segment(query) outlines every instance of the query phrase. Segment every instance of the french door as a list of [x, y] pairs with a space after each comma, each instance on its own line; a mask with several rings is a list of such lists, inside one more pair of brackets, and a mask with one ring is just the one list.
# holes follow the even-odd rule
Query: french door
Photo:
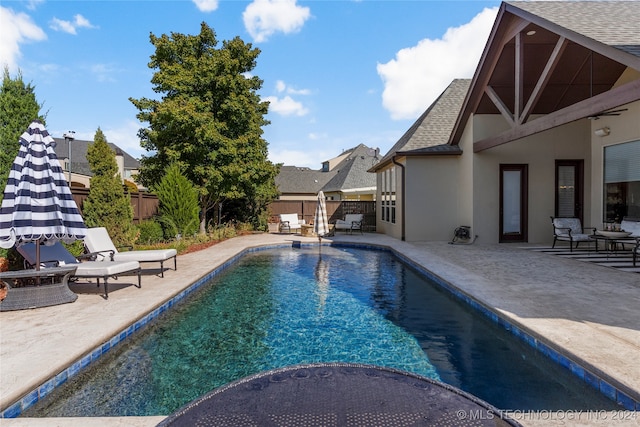
[[583, 183], [584, 179], [583, 170], [583, 160], [556, 160], [555, 195], [555, 217], [572, 217], [579, 218], [583, 223]]
[[525, 242], [528, 238], [527, 216], [528, 208], [528, 166], [525, 164], [500, 164], [500, 215], [499, 242]]

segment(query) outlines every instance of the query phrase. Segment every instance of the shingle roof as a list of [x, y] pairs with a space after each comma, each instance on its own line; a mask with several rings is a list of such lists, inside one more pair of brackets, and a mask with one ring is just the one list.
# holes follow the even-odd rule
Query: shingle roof
[[455, 79], [404, 134], [381, 160], [380, 165], [390, 161], [393, 156], [399, 152], [414, 151], [445, 144], [448, 142], [450, 136], [470, 85], [471, 79]]
[[321, 189], [326, 192], [348, 191], [346, 190], [376, 187], [376, 175], [367, 171], [376, 164], [377, 159], [371, 155], [370, 148], [363, 144], [359, 144], [358, 146], [351, 149], [351, 153], [334, 168], [335, 174], [327, 184]]
[[[94, 143], [90, 141], [74, 139], [71, 143], [71, 154], [72, 172], [88, 176], [92, 176], [89, 164], [87, 158], [87, 153], [89, 145]], [[115, 144], [107, 143], [115, 153], [122, 153], [124, 158], [124, 165], [125, 169], [139, 169], [140, 165], [139, 161], [134, 158]], [[54, 149], [56, 156], [60, 159], [67, 159], [69, 156], [69, 142], [63, 138], [54, 138], [56, 145]]]
[[274, 180], [280, 193], [287, 194], [315, 194], [335, 175], [335, 171], [323, 172], [320, 170], [313, 170], [307, 167], [286, 166], [282, 166], [279, 173]]
[[640, 56], [640, 1], [511, 1], [507, 3], [574, 32], [583, 35], [599, 42], [619, 49], [636, 56]]
[[331, 171], [313, 170], [307, 167], [282, 166], [276, 180], [276, 185], [281, 194], [316, 194], [321, 190], [328, 192], [336, 192], [375, 187], [376, 183], [376, 175], [366, 171], [379, 160], [372, 155], [372, 149], [363, 144], [361, 144], [353, 148], [344, 151], [341, 155], [347, 155]]

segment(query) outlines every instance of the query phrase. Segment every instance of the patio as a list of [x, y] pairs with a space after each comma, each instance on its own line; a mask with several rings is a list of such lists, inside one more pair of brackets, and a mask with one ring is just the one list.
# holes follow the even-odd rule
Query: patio
[[[366, 233], [362, 235], [340, 234], [322, 242], [346, 242], [387, 247], [421, 268], [428, 270], [536, 338], [600, 376], [636, 400], [640, 400], [640, 367], [636, 362], [640, 349], [639, 275], [524, 249], [520, 245], [450, 245], [445, 242], [408, 243], [379, 234]], [[232, 239], [202, 251], [180, 256], [180, 271], [166, 271], [164, 279], [154, 276], [144, 276], [141, 290], [131, 286], [119, 286], [114, 280], [109, 300], [105, 301], [92, 284], [75, 288], [79, 299], [75, 303], [40, 309], [1, 313], [0, 352], [0, 407], [5, 408], [93, 349], [99, 346], [187, 286], [247, 248], [265, 245], [291, 245], [293, 241], [314, 244], [319, 240], [296, 235], [257, 234]], [[152, 426], [165, 417], [132, 417], [124, 419], [101, 418], [63, 419], [2, 419], [2, 426], [105, 426], [109, 425]], [[565, 419], [538, 418], [523, 414], [519, 421], [525, 426], [564, 425]], [[608, 425], [604, 417], [592, 417], [574, 425]], [[633, 418], [615, 425], [640, 425], [640, 420]]]

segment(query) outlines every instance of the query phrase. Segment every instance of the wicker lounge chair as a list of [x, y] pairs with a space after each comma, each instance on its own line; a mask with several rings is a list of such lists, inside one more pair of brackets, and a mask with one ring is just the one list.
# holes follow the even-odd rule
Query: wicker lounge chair
[[[95, 278], [99, 287], [101, 278], [104, 282], [105, 298], [108, 298], [108, 279], [120, 276], [136, 274], [138, 278], [137, 288], [141, 288], [141, 271], [139, 263], [135, 261], [82, 261], [76, 258], [60, 243], [57, 242], [52, 245], [40, 245], [40, 251], [41, 269], [47, 269], [53, 267], [72, 266], [76, 266], [75, 271], [71, 277], [90, 279], [88, 278]], [[17, 247], [18, 252], [22, 255], [25, 261], [25, 268], [33, 267], [36, 262], [36, 248], [35, 243], [29, 243]]]
[[136, 261], [140, 263], [156, 262], [160, 262], [161, 277], [164, 277], [164, 261], [174, 258], [174, 270], [177, 270], [177, 251], [173, 249], [145, 250], [140, 250], [118, 251], [111, 239], [105, 227], [87, 228], [84, 243], [89, 253], [95, 255], [97, 261]]

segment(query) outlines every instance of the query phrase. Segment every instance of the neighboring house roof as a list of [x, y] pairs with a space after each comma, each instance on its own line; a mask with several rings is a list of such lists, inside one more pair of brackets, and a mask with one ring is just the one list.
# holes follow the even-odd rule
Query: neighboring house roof
[[449, 139], [469, 88], [472, 79], [455, 79], [438, 97], [383, 157], [381, 161], [370, 170], [375, 171], [387, 165], [396, 154], [456, 154], [461, 153], [459, 149], [446, 145]]
[[357, 190], [376, 188], [376, 176], [366, 171], [377, 161], [377, 151], [370, 148], [363, 144], [361, 144], [353, 148], [346, 150], [338, 156], [341, 160], [329, 171], [315, 170], [306, 167], [282, 166], [276, 180], [276, 185], [281, 194], [316, 194], [321, 190], [325, 192], [347, 192]]
[[349, 190], [376, 189], [376, 175], [367, 171], [377, 162], [376, 157], [372, 156], [371, 149], [363, 144], [360, 144], [351, 150], [351, 153], [334, 168], [335, 174], [321, 189], [325, 192], [348, 192]]
[[470, 90], [449, 141], [450, 144], [458, 144], [471, 114], [498, 114], [505, 118], [510, 128], [474, 142], [474, 151], [480, 151], [616, 108], [640, 99], [640, 80], [633, 77], [627, 78], [623, 76], [630, 69], [640, 71], [640, 32], [637, 27], [640, 20], [640, 1], [528, 1], [502, 3], [495, 22], [473, 78]]
[[320, 190], [335, 174], [335, 172], [323, 172], [320, 170], [313, 170], [307, 167], [286, 166], [282, 166], [279, 173], [275, 179], [276, 185], [281, 194], [317, 194]]
[[[71, 168], [73, 173], [89, 176], [93, 176], [87, 158], [87, 153], [89, 145], [95, 142], [75, 139], [70, 142], [71, 146]], [[121, 153], [124, 158], [124, 168], [130, 170], [135, 170], [139, 169], [140, 165], [139, 161], [134, 158], [115, 144], [107, 143], [116, 153]], [[68, 159], [69, 155], [69, 142], [63, 138], [54, 138], [56, 145], [54, 149], [59, 160]]]

